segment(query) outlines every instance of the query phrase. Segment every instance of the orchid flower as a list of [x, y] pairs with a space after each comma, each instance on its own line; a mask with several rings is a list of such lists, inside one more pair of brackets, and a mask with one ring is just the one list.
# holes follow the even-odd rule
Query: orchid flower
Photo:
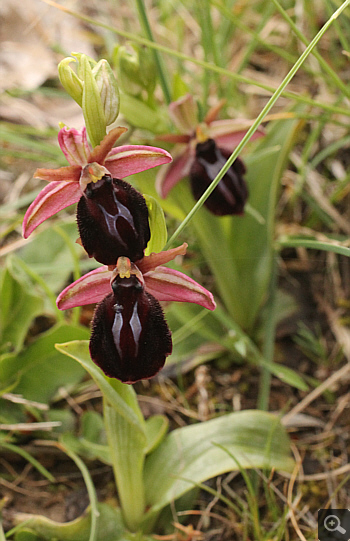
[[[203, 122], [199, 123], [197, 106], [191, 94], [187, 95], [170, 104], [169, 113], [179, 131], [177, 134], [167, 134], [157, 137], [161, 141], [175, 143], [173, 153], [174, 160], [160, 171], [156, 180], [156, 188], [161, 197], [165, 198], [169, 192], [182, 178], [189, 176], [193, 195], [198, 200], [219, 172], [234, 149], [242, 139], [251, 125], [251, 121], [235, 119], [215, 120], [223, 104], [223, 101], [209, 110]], [[248, 191], [244, 180], [245, 166], [238, 157], [204, 204], [215, 215], [236, 214], [242, 214], [248, 195]], [[263, 130], [257, 130], [251, 140], [263, 136]]]
[[179, 255], [184, 255], [188, 246], [185, 242], [182, 246], [145, 257], [135, 263], [124, 257], [119, 257], [115, 267], [102, 266], [88, 273], [64, 289], [57, 298], [58, 309], [67, 309], [87, 304], [98, 302], [92, 323], [92, 332], [90, 342], [90, 353], [93, 360], [104, 372], [107, 376], [117, 378], [126, 383], [133, 383], [138, 380], [153, 377], [163, 366], [172, 349], [171, 335], [158, 301], [178, 301], [195, 303], [213, 311], [216, 305], [211, 293], [192, 279], [181, 272], [162, 266]]
[[88, 143], [85, 126], [80, 130], [64, 127], [59, 131], [58, 138], [59, 145], [70, 165], [56, 169], [37, 169], [34, 175], [37, 178], [50, 182], [38, 195], [28, 209], [23, 219], [23, 235], [26, 239], [41, 223], [63, 209], [79, 201], [82, 197], [88, 185], [99, 181], [104, 177], [111, 177], [118, 179], [170, 162], [172, 159], [169, 153], [162, 149], [154, 147], [141, 145], [124, 145], [112, 148], [116, 141], [127, 129], [123, 127], [118, 127], [111, 130], [104, 138], [99, 145], [92, 149]]

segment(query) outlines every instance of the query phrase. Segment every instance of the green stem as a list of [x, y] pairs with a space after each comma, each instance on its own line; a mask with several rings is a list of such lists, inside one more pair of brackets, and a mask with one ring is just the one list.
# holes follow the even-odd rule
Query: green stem
[[[171, 93], [169, 87], [167, 78], [164, 70], [164, 66], [162, 60], [159, 55], [157, 50], [153, 48], [153, 53], [155, 62], [157, 67], [159, 77], [166, 103], [170, 105], [171, 99]], [[147, 37], [150, 41], [154, 43], [154, 39], [143, 0], [136, 0], [137, 7], [141, 24]]]
[[332, 15], [313, 39], [284, 79], [260, 113], [253, 124], [243, 138], [213, 181], [201, 197], [193, 207], [187, 216], [180, 225], [169, 240], [165, 248], [166, 249], [171, 245], [191, 220], [198, 210], [202, 207], [204, 203], [230, 168], [236, 159], [264, 119], [281, 95], [300, 67], [312, 51], [321, 38], [333, 22], [350, 3], [350, 0], [346, 0], [338, 10]]
[[[277, 259], [275, 255], [273, 259], [273, 265], [270, 283], [270, 293], [266, 308], [263, 351], [262, 352], [264, 359], [271, 363], [273, 362], [274, 356], [275, 333], [276, 321], [276, 303], [277, 281]], [[268, 411], [270, 393], [271, 379], [272, 376], [271, 371], [262, 365], [261, 370], [259, 384], [259, 390], [257, 404], [258, 409]]]
[[112, 460], [114, 474], [118, 491], [118, 495], [125, 523], [132, 532], [138, 531], [145, 513], [145, 500], [143, 474], [144, 458], [144, 444], [141, 433], [135, 431], [135, 428], [121, 415], [104, 398], [104, 418], [107, 437]]

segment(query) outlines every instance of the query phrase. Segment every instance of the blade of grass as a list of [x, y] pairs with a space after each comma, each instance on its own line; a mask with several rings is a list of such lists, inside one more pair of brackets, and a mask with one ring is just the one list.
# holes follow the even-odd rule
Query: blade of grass
[[[157, 67], [160, 82], [163, 92], [166, 103], [170, 105], [171, 99], [171, 95], [169, 86], [168, 79], [164, 70], [164, 66], [163, 62], [156, 49], [153, 49], [154, 60]], [[137, 9], [139, 14], [139, 19], [145, 33], [148, 38], [151, 42], [154, 42], [154, 39], [143, 0], [136, 0]]]
[[[250, 58], [254, 51], [258, 42], [257, 38], [265, 26], [266, 22], [270, 20], [274, 11], [274, 7], [269, 1], [265, 9], [262, 17], [255, 32], [255, 36], [250, 41], [246, 48], [245, 53], [237, 69], [237, 72], [240, 73], [242, 72], [249, 62]], [[264, 40], [259, 40], [260, 42], [263, 41], [264, 43]]]
[[98, 532], [97, 528], [98, 526], [98, 522], [99, 512], [97, 506], [98, 501], [95, 488], [91, 477], [88, 469], [84, 463], [76, 453], [66, 447], [62, 443], [58, 443], [57, 446], [63, 450], [74, 462], [79, 469], [83, 477], [89, 497], [91, 510], [91, 526], [89, 540], [87, 541], [95, 541], [97, 537]]
[[336, 243], [327, 242], [319, 241], [311, 239], [307, 239], [288, 237], [281, 237], [278, 241], [278, 245], [283, 248], [286, 247], [301, 247], [332, 252], [349, 257], [350, 257], [350, 248]]
[[[338, 34], [339, 40], [342, 45], [342, 46], [345, 51], [349, 51], [350, 49], [350, 44], [347, 38], [348, 32], [345, 35], [341, 28], [340, 24], [336, 21], [334, 26]], [[331, 15], [332, 11], [333, 11], [331, 3], [329, 0], [326, 0], [325, 2], [328, 15]]]
[[235, 17], [230, 9], [218, 0], [211, 0], [212, 5], [216, 7], [222, 14], [238, 28], [252, 37], [252, 41], [258, 44], [271, 51], [277, 55], [291, 63], [296, 63], [297, 57], [289, 52], [279, 47], [268, 42], [259, 34], [260, 26], [259, 24], [258, 30], [254, 30], [245, 24], [237, 17]]
[[[323, 58], [319, 52], [315, 49], [313, 51], [313, 55], [317, 60], [324, 71], [330, 78], [333, 82], [341, 91], [345, 96], [350, 97], [350, 87], [344, 83], [334, 71], [331, 67]], [[288, 14], [279, 3], [278, 0], [272, 0], [276, 8], [289, 25], [297, 37], [301, 40], [304, 45], [308, 46], [308, 41], [289, 16]]]
[[[216, 65], [220, 65], [219, 57], [217, 50], [214, 32], [212, 22], [210, 0], [197, 0], [197, 9], [198, 19], [201, 29], [201, 43], [203, 48], [205, 61], [209, 63], [212, 60]], [[208, 70], [204, 70], [203, 77], [203, 103], [207, 105], [211, 81], [211, 72]], [[219, 93], [220, 82], [217, 78], [216, 83]]]
[[224, 446], [213, 441], [213, 445], [218, 447], [228, 454], [236, 464], [244, 480], [247, 487], [247, 502], [250, 508], [251, 517], [254, 529], [255, 539], [259, 540], [262, 539], [261, 524], [260, 525], [259, 511], [257, 495], [252, 482], [248, 473], [241, 465], [237, 458]]
[[211, 184], [194, 206], [192, 209], [170, 238], [165, 248], [166, 250], [170, 246], [187, 225], [216, 187], [248, 142], [268, 113], [282, 94], [284, 90], [319, 41], [337, 17], [341, 14], [344, 9], [350, 5], [350, 0], [346, 0], [328, 20], [313, 39], [284, 79], [260, 113], [253, 124], [236, 148]]
[[0, 446], [10, 451], [19, 455], [27, 461], [34, 467], [47, 479], [51, 482], [55, 482], [55, 479], [51, 473], [43, 466], [32, 456], [26, 451], [20, 447], [4, 441], [1, 441]]

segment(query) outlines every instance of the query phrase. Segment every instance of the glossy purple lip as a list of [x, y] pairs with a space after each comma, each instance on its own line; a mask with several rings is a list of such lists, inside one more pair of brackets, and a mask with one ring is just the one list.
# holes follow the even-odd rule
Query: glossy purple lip
[[142, 258], [144, 251], [150, 238], [150, 231], [148, 219], [148, 210], [144, 197], [129, 184], [119, 179], [113, 179], [108, 176], [104, 176], [95, 183], [91, 182], [87, 185], [77, 207], [77, 221], [82, 245], [90, 257], [94, 257], [99, 262], [108, 265], [115, 265], [120, 256], [128, 257], [132, 261], [136, 261]]

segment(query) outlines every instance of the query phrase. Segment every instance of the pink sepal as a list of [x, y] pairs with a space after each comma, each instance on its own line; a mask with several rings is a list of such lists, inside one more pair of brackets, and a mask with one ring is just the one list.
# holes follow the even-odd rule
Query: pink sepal
[[160, 148], [142, 145], [123, 145], [112, 149], [109, 153], [104, 163], [105, 167], [110, 171], [111, 175], [115, 178], [123, 178], [128, 176], [172, 161], [171, 155], [166, 151]]
[[148, 272], [144, 276], [146, 290], [153, 295], [160, 301], [174, 301], [195, 303], [204, 307], [210, 310], [214, 310], [216, 306], [213, 296], [210, 292], [186, 275], [178, 271], [160, 266], [153, 271]]
[[110, 282], [112, 272], [108, 270], [108, 266], [101, 266], [88, 273], [64, 289], [57, 298], [56, 303], [58, 308], [62, 310], [99, 302], [107, 295], [112, 292]]
[[116, 127], [109, 132], [103, 139], [100, 144], [95, 147], [90, 153], [87, 160], [89, 163], [94, 162], [101, 164], [103, 164], [108, 155], [111, 151], [115, 143], [119, 138], [123, 134], [128, 130], [124, 127]]
[[183, 243], [181, 246], [157, 253], [152, 253], [148, 256], [146, 256], [137, 262], [135, 263], [143, 274], [155, 269], [158, 265], [163, 265], [175, 259], [176, 256], [181, 255], [185, 255], [188, 245], [187, 243]]
[[171, 189], [183, 178], [189, 174], [190, 168], [192, 161], [192, 155], [191, 148], [188, 146], [180, 151], [182, 152], [176, 156], [171, 164], [165, 167], [158, 173], [156, 181], [156, 190], [162, 198], [165, 198]]
[[167, 142], [175, 144], [175, 143], [184, 144], [188, 144], [191, 140], [191, 135], [189, 134], [165, 134], [157, 136], [156, 137], [157, 141], [160, 141]]
[[[242, 140], [252, 123], [251, 121], [234, 119], [234, 120], [229, 119], [225, 120], [221, 120], [212, 122], [209, 127], [209, 136], [214, 139], [218, 147], [225, 148], [232, 152]], [[263, 128], [258, 128], [249, 141], [253, 141], [265, 135]]]
[[78, 202], [82, 194], [80, 188], [79, 183], [62, 181], [51, 183], [44, 187], [30, 206], [25, 214], [23, 221], [23, 235], [26, 239], [32, 232], [36, 228], [44, 221], [63, 209], [74, 203]]
[[34, 178], [45, 180], [49, 182], [79, 182], [82, 167], [79, 165], [72, 165], [70, 166], [66, 166], [61, 168], [53, 169], [40, 168], [36, 170], [34, 174]]
[[67, 160], [70, 165], [85, 165], [88, 161], [88, 156], [90, 152], [90, 148], [87, 140], [86, 129], [84, 126], [80, 131], [74, 128], [69, 128], [65, 126], [58, 132], [58, 139], [59, 145]]
[[198, 122], [198, 110], [197, 105], [194, 100], [192, 94], [187, 94], [169, 105], [169, 112], [175, 124], [179, 130], [183, 133], [192, 133], [195, 129]]

